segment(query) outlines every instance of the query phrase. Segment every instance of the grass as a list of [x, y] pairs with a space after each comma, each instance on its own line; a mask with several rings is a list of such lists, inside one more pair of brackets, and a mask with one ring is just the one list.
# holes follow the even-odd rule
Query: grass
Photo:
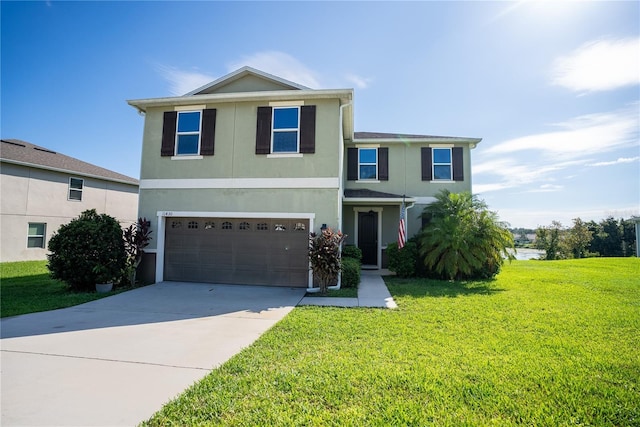
[[398, 310], [318, 307], [298, 307], [258, 340], [155, 414], [145, 425], [208, 425], [243, 426], [253, 425], [402, 426], [548, 425], [640, 426], [640, 262], [639, 258], [559, 261], [516, 261], [506, 266], [494, 282], [449, 282], [388, 278], [388, 286], [399, 306]]
[[50, 278], [46, 265], [48, 261], [27, 261], [23, 262], [14, 262], [0, 263], [0, 316], [5, 317], [69, 307], [73, 306], [115, 294], [122, 290], [114, 291], [102, 294], [94, 293], [79, 293], [71, 292], [65, 283]]

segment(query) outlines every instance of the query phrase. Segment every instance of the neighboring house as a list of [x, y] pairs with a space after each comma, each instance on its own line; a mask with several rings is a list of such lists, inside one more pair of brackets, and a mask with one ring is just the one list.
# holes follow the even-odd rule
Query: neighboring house
[[381, 133], [353, 132], [353, 89], [313, 90], [249, 67], [244, 67], [184, 96], [127, 101], [145, 116], [140, 188], [140, 215], [152, 219], [153, 237], [144, 262], [155, 275], [155, 280], [192, 281], [308, 287], [313, 284], [307, 253], [309, 232], [328, 227], [341, 230], [348, 235], [347, 243], [359, 246], [363, 251], [363, 263], [372, 268], [383, 268], [385, 246], [397, 240], [400, 209], [403, 197], [408, 209], [407, 221], [408, 237], [421, 229], [420, 212], [440, 190], [471, 191], [470, 151], [481, 139]]
[[67, 223], [87, 209], [95, 209], [100, 213], [106, 213], [116, 218], [125, 227], [137, 220], [138, 198], [138, 180], [20, 140], [2, 139], [0, 153], [0, 180], [1, 202], [0, 214], [1, 230], [1, 262], [46, 259], [48, 241], [60, 226]]

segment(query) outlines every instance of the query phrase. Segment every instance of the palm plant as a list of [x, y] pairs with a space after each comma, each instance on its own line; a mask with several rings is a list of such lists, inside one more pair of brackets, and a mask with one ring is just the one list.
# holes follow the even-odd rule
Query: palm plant
[[491, 277], [498, 273], [505, 259], [514, 259], [514, 254], [507, 249], [514, 248], [514, 239], [506, 223], [499, 221], [497, 214], [489, 210], [485, 202], [468, 192], [460, 193], [451, 193], [446, 189], [436, 195], [437, 200], [424, 209], [422, 215], [428, 222], [421, 232], [420, 239], [420, 253], [426, 267], [441, 276], [449, 279], [476, 278]]

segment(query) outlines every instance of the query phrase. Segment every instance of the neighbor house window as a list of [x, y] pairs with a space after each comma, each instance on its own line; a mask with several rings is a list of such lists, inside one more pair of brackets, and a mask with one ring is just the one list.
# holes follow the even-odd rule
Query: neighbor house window
[[75, 178], [70, 178], [69, 181], [68, 200], [74, 200], [81, 201], [82, 197], [84, 181], [83, 179]]
[[358, 179], [361, 180], [377, 180], [377, 148], [359, 148], [358, 155], [359, 172]]
[[28, 233], [27, 248], [45, 248], [46, 223], [28, 223]]
[[272, 153], [297, 153], [299, 142], [299, 128], [300, 124], [299, 119], [299, 107], [287, 107], [285, 108], [273, 108], [273, 117], [272, 122], [273, 126], [272, 133]]
[[433, 180], [452, 180], [452, 157], [450, 148], [433, 148]]
[[201, 120], [201, 111], [186, 111], [184, 112], [178, 112], [177, 120], [176, 143], [176, 155], [199, 155]]

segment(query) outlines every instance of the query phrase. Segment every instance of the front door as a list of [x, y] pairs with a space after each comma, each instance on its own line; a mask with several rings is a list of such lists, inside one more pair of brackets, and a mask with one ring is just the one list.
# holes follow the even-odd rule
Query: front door
[[378, 262], [378, 213], [373, 211], [367, 212], [358, 212], [358, 246], [362, 252], [362, 265], [373, 265], [377, 266]]

